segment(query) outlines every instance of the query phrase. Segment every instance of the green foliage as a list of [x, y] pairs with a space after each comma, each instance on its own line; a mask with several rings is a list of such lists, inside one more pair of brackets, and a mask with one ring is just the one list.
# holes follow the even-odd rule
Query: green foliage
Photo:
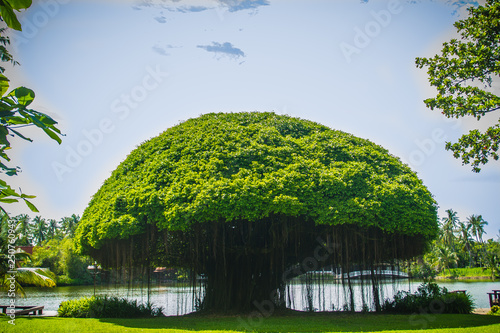
[[485, 258], [484, 256], [485, 267], [491, 271], [491, 275], [492, 279], [496, 277], [500, 277], [500, 242], [496, 242], [491, 239], [490, 238], [484, 247], [485, 249]]
[[443, 271], [438, 275], [441, 276], [450, 276], [458, 278], [467, 278], [467, 277], [471, 278], [473, 277], [478, 278], [482, 278], [486, 279], [490, 277], [492, 273], [490, 269], [483, 268], [479, 267], [475, 267], [471, 268], [452, 268], [447, 271]]
[[36, 216], [33, 221], [34, 225], [33, 224], [34, 230], [34, 237], [37, 245], [41, 245], [47, 238], [47, 224], [45, 219], [40, 216]]
[[127, 240], [130, 236], [144, 233], [147, 225], [154, 224], [159, 230], [186, 231], [195, 223], [215, 221], [257, 221], [274, 216], [290, 216], [315, 221], [316, 225], [356, 225], [364, 228], [375, 227], [385, 232], [433, 238], [437, 231], [436, 203], [427, 189], [411, 170], [384, 149], [367, 140], [308, 121], [272, 113], [252, 113], [209, 114], [187, 121], [169, 129], [160, 135], [140, 145], [118, 167], [93, 197], [83, 216], [75, 237], [84, 252], [101, 247], [106, 241], [118, 239]]
[[437, 271], [434, 269], [432, 267], [428, 262], [424, 261], [424, 262], [420, 264], [415, 262], [411, 264], [408, 274], [413, 278], [422, 279], [426, 280], [435, 278], [437, 275]]
[[442, 222], [441, 227], [443, 237], [443, 241], [446, 246], [451, 247], [455, 251], [455, 246], [454, 242], [455, 236], [454, 234], [456, 229], [459, 222], [459, 219], [456, 212], [451, 209], [446, 210], [447, 216], [442, 218]]
[[[469, 7], [469, 17], [454, 24], [461, 36], [461, 39], [454, 39], [443, 44], [443, 48], [440, 54], [430, 58], [417, 58], [416, 63], [419, 68], [428, 66], [429, 83], [438, 89], [437, 96], [423, 101], [431, 109], [441, 109], [443, 114], [449, 118], [457, 118], [467, 116], [471, 116], [479, 120], [486, 114], [500, 109], [500, 98], [491, 88], [493, 80], [499, 79], [500, 71], [499, 59], [500, 55], [500, 0], [487, 0], [485, 6]], [[471, 164], [475, 173], [481, 171], [479, 164], [486, 164], [490, 158], [498, 160], [498, 151], [500, 140], [500, 122], [482, 132], [475, 128], [464, 135], [455, 143], [446, 142], [446, 149], [452, 151], [455, 158], [461, 158], [463, 164]]]
[[480, 215], [471, 215], [464, 221], [460, 221], [455, 211], [449, 209], [446, 210], [447, 216], [442, 218], [442, 223], [440, 224], [439, 237], [432, 242], [428, 251], [418, 263], [412, 263], [410, 271], [414, 277], [427, 278], [432, 278], [438, 275], [442, 277], [463, 279], [470, 278], [489, 278], [494, 279], [500, 276], [500, 242], [490, 239], [485, 242], [482, 237], [485, 233], [484, 227], [489, 223]]
[[14, 241], [15, 245], [31, 246], [34, 238], [39, 246], [35, 247], [31, 256], [24, 252], [15, 252], [16, 262], [25, 267], [17, 268], [18, 294], [23, 295], [22, 285], [32, 285], [50, 287], [57, 285], [77, 284], [90, 284], [94, 281], [87, 269], [89, 258], [76, 254], [75, 246], [71, 237], [71, 231], [78, 222], [78, 216], [74, 215], [70, 219], [75, 223], [72, 229], [66, 229], [67, 234], [64, 234], [57, 224], [55, 220], [50, 220], [48, 224], [45, 219], [38, 215], [33, 221], [28, 215], [24, 214], [11, 218], [0, 211], [0, 286], [7, 286], [6, 273], [9, 269], [9, 258], [8, 251], [9, 237], [9, 229], [14, 229], [16, 237]]
[[16, 226], [15, 230], [18, 237], [15, 243], [20, 246], [29, 246], [33, 245], [33, 237], [34, 239], [33, 230], [33, 226], [31, 222], [31, 218], [25, 214], [21, 214], [11, 219], [16, 222]]
[[26, 267], [16, 268], [16, 279], [19, 284], [25, 286], [51, 287], [55, 287], [56, 285], [55, 275], [51, 271], [46, 268], [33, 267], [29, 268]]
[[70, 237], [74, 237], [74, 234], [77, 226], [80, 220], [80, 216], [75, 214], [73, 214], [69, 217], [65, 217], [61, 219], [61, 226], [64, 231], [65, 234]]
[[439, 246], [434, 249], [435, 260], [436, 258], [435, 262], [440, 271], [447, 269], [449, 270], [451, 265], [456, 265], [458, 261], [458, 257], [457, 254], [448, 247], [444, 246]]
[[432, 313], [436, 314], [449, 313], [464, 314], [471, 313], [474, 305], [470, 294], [454, 293], [448, 293], [447, 288], [440, 288], [436, 283], [424, 283], [419, 286], [417, 291], [413, 294], [405, 291], [399, 291], [394, 297], [393, 301], [387, 299], [383, 306], [383, 310], [388, 312], [403, 313]]
[[38, 268], [16, 268], [15, 263], [28, 260], [30, 255], [22, 251], [14, 251], [14, 247], [12, 244], [12, 238], [8, 237], [9, 233], [17, 224], [15, 220], [9, 220], [8, 216], [2, 212], [0, 212], [0, 289], [9, 291], [11, 283], [9, 279], [12, 275], [8, 271], [16, 270], [14, 283], [16, 294], [24, 298], [25, 292], [21, 285], [33, 285], [45, 287], [53, 287], [56, 285], [53, 274], [49, 270]]
[[57, 275], [63, 274], [60, 264], [61, 253], [60, 242], [56, 240], [51, 240], [47, 242], [42, 246], [33, 249], [33, 254], [31, 258], [29, 265], [37, 267], [44, 267], [48, 268]]
[[[13, 59], [13, 57], [7, 49], [6, 46], [10, 44], [10, 40], [9, 37], [5, 36], [4, 35], [7, 29], [5, 28], [0, 28], [0, 61], [5, 62], [9, 62], [13, 64], [14, 65], [18, 65], [19, 63]], [[8, 87], [8, 80], [5, 76], [1, 75], [0, 76], [0, 92], [2, 92], [2, 95]], [[0, 73], [4, 73], [5, 69], [4, 67], [0, 66]]]
[[73, 240], [69, 238], [65, 238], [61, 240], [54, 239], [47, 242], [42, 246], [34, 248], [33, 254], [31, 258], [30, 266], [39, 267], [45, 267], [50, 269], [54, 274], [55, 272], [58, 284], [64, 285], [71, 284], [91, 284], [93, 280], [92, 275], [88, 272], [87, 267], [90, 263], [88, 258], [79, 255], [75, 253], [75, 246]]
[[16, 30], [21, 30], [21, 24], [18, 20], [14, 11], [14, 10], [18, 11], [29, 8], [33, 2], [30, 0], [0, 0], [0, 15], [2, 19], [7, 25], [7, 26]]
[[156, 308], [151, 303], [145, 304], [137, 304], [137, 300], [129, 300], [122, 298], [103, 296], [105, 297], [86, 297], [74, 300], [63, 301], [60, 305], [58, 311], [58, 316], [63, 317], [88, 318], [126, 318], [149, 317], [153, 317], [162, 316], [162, 308]]
[[500, 306], [495, 305], [493, 306], [492, 306], [489, 313], [487, 314], [493, 315], [500, 316]]
[[[13, 90], [5, 96], [0, 98], [0, 158], [6, 161], [11, 161], [7, 154], [7, 150], [11, 149], [11, 144], [7, 137], [11, 136], [15, 136], [31, 142], [32, 140], [22, 134], [19, 130], [20, 128], [33, 125], [41, 129], [51, 138], [61, 144], [60, 134], [62, 133], [54, 126], [58, 123], [50, 117], [44, 114], [28, 108], [33, 100], [35, 95], [33, 91], [24, 87], [20, 87]], [[20, 199], [24, 200], [28, 206], [32, 211], [37, 212], [36, 208], [26, 199], [34, 198], [34, 196], [18, 193], [9, 186], [4, 180], [0, 180], [0, 202], [7, 203], [11, 203], [16, 202]], [[0, 168], [1, 172], [9, 176], [17, 175], [19, 167], [9, 167], [0, 161]], [[7, 90], [8, 86], [6, 77], [0, 74], [3, 83], [2, 90]]]
[[[25, 87], [18, 87], [7, 93], [9, 88], [9, 80], [5, 75], [0, 74], [0, 173], [10, 176], [16, 175], [19, 171], [19, 167], [10, 167], [5, 164], [1, 160], [9, 162], [10, 159], [6, 152], [12, 148], [8, 137], [17, 137], [31, 142], [32, 140], [21, 133], [19, 129], [28, 126], [35, 126], [41, 129], [52, 139], [60, 144], [61, 140], [60, 136], [62, 132], [55, 126], [57, 122], [47, 115], [34, 110], [28, 107], [34, 101], [35, 94], [32, 90]], [[21, 30], [21, 25], [16, 16], [15, 11], [19, 11], [27, 8], [31, 6], [31, 0], [0, 0], [0, 14], [1, 18], [9, 27], [17, 30]], [[34, 196], [24, 194], [15, 190], [4, 180], [0, 178], [0, 203], [4, 203], [9, 204], [23, 200], [31, 211], [38, 212], [36, 208], [28, 199], [34, 198]], [[12, 56], [5, 47], [11, 42], [7, 36], [2, 35], [7, 30], [4, 28], [0, 28], [0, 61], [7, 61], [16, 64]], [[4, 72], [4, 68], [0, 66], [0, 73]], [[6, 214], [7, 213], [1, 205], [0, 209]]]

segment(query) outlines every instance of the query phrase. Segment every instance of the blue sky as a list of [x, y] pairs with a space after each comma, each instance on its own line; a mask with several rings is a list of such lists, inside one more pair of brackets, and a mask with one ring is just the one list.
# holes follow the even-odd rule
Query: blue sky
[[[23, 172], [10, 182], [25, 192], [39, 196], [34, 201], [43, 217], [56, 219], [76, 213], [81, 215], [91, 197], [120, 162], [139, 144], [184, 120], [209, 112], [272, 111], [311, 120], [370, 140], [386, 148], [411, 166], [436, 197], [442, 217], [445, 209], [454, 208], [462, 220], [472, 214], [481, 214], [489, 223], [486, 236], [495, 238], [500, 227], [498, 190], [500, 182], [500, 163], [491, 162], [477, 175], [444, 150], [444, 142], [456, 139], [477, 122], [469, 120], [448, 120], [425, 107], [422, 100], [435, 94], [427, 81], [425, 71], [414, 67], [415, 56], [433, 56], [454, 33], [453, 22], [464, 17], [467, 1], [395, 1], [257, 0], [77, 1], [39, 1], [21, 16], [24, 32], [11, 35], [15, 55], [21, 65], [7, 70], [13, 86], [25, 85], [37, 93], [35, 108], [54, 117], [65, 135], [61, 146], [29, 128], [34, 143], [16, 142], [12, 152], [13, 162], [22, 167]], [[25, 206], [21, 204], [7, 207], [12, 214], [27, 213]], [[480, 126], [496, 120], [494, 116], [482, 120]]]

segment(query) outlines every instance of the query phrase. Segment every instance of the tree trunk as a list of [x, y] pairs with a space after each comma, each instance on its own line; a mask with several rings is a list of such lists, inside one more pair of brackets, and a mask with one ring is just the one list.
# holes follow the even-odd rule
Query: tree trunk
[[279, 289], [284, 286], [284, 281], [282, 281], [283, 270], [278, 268], [272, 270], [263, 268], [270, 266], [270, 261], [264, 256], [247, 256], [227, 255], [226, 253], [227, 269], [216, 262], [212, 263], [206, 272], [206, 276], [205, 297], [202, 306], [203, 309], [212, 311], [237, 312], [244, 312], [263, 309], [271, 313], [277, 307], [280, 299]]
[[[284, 293], [287, 280], [293, 276], [295, 272], [284, 273], [286, 269], [300, 262], [307, 255], [312, 253], [317, 243], [314, 238], [315, 234], [310, 231], [315, 229], [313, 224], [289, 218], [282, 219], [278, 218], [255, 222], [214, 223], [197, 250], [201, 259], [201, 265], [198, 270], [206, 277], [205, 286], [205, 298], [202, 304], [202, 309], [218, 311], [234, 311], [241, 312], [257, 310], [262, 311], [274, 311], [275, 307], [286, 306], [280, 302], [285, 300]], [[298, 273], [305, 273], [307, 269], [303, 269]]]

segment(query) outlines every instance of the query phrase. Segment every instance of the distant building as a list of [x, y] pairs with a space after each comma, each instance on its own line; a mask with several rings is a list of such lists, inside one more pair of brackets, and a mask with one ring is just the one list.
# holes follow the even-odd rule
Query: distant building
[[34, 246], [17, 246], [16, 247], [15, 246], [16, 252], [20, 252], [23, 251], [31, 255], [33, 254], [33, 250]]

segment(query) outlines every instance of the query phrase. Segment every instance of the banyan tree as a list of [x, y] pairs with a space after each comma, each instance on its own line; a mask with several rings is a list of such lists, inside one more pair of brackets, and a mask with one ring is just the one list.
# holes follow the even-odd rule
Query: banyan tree
[[[432, 195], [410, 168], [383, 148], [367, 140], [309, 121], [273, 113], [243, 112], [207, 114], [184, 122], [141, 144], [122, 162], [92, 198], [82, 217], [76, 235], [80, 251], [96, 259], [102, 266], [111, 268], [168, 266], [188, 269], [194, 277], [203, 277], [198, 308], [219, 311], [233, 310], [244, 311], [252, 310], [256, 304], [272, 301], [275, 306], [286, 306], [286, 287], [290, 280], [298, 275], [327, 268], [343, 272], [342, 281], [350, 285], [348, 272], [355, 269], [374, 272], [377, 265], [409, 259], [422, 253], [429, 242], [437, 234], [437, 207]], [[377, 292], [376, 274], [372, 274], [374, 303], [379, 309], [380, 297]]]

